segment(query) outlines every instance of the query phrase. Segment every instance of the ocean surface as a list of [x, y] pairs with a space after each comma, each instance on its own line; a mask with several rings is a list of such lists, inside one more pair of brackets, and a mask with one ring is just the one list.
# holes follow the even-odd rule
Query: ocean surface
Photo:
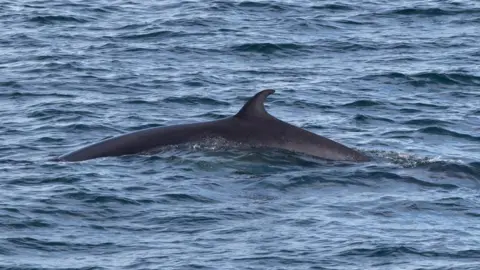
[[[0, 1], [0, 269], [432, 269], [480, 269], [480, 2], [475, 0], [377, 1], [66, 1], [7, 1]], [[266, 102], [268, 112], [281, 119], [369, 154], [373, 161], [360, 164], [324, 161], [301, 154], [274, 150], [238, 149], [227, 144], [193, 144], [167, 148], [156, 154], [105, 158], [73, 163], [53, 162], [51, 158], [116, 135], [145, 128], [218, 119], [235, 114], [252, 95], [266, 87], [277, 90]]]

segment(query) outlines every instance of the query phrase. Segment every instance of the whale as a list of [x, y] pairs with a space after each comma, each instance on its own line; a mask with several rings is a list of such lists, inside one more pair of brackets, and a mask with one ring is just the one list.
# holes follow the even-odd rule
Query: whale
[[153, 150], [168, 146], [190, 143], [196, 143], [212, 139], [219, 139], [230, 142], [234, 145], [246, 145], [263, 149], [280, 149], [304, 154], [324, 160], [339, 161], [361, 162], [370, 161], [369, 157], [358, 151], [332, 140], [278, 119], [267, 112], [264, 105], [267, 97], [276, 91], [267, 89], [259, 92], [249, 99], [236, 115], [213, 121], [149, 128], [121, 135], [98, 142], [55, 158], [58, 161], [72, 162], [81, 161], [104, 157], [109, 157], [148, 153]]

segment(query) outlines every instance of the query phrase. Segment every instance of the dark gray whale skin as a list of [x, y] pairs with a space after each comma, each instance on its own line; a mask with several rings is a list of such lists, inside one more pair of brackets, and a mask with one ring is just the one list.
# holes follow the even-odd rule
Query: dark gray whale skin
[[360, 162], [369, 160], [369, 158], [361, 153], [329, 139], [279, 120], [266, 112], [264, 107], [264, 103], [267, 96], [274, 93], [274, 90], [267, 89], [258, 93], [250, 99], [236, 115], [215, 121], [160, 127], [146, 129], [107, 139], [59, 157], [55, 160], [62, 161], [80, 161], [102, 157], [129, 155], [143, 152], [164, 146], [195, 142], [200, 142], [209, 138], [221, 138], [232, 142], [250, 145], [256, 147], [277, 148], [306, 154], [326, 160]]

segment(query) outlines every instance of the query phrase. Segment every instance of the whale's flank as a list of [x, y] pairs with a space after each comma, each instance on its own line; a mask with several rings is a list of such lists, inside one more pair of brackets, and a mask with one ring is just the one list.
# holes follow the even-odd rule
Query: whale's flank
[[268, 89], [259, 92], [251, 98], [239, 111], [236, 115], [219, 120], [207, 122], [152, 128], [125, 134], [90, 145], [57, 158], [62, 161], [79, 161], [102, 157], [129, 155], [143, 152], [164, 146], [201, 141], [211, 137], [222, 138], [229, 141], [264, 147], [277, 148], [311, 155], [322, 159], [344, 161], [369, 161], [368, 157], [357, 151], [334, 141], [282, 121], [269, 114], [265, 109], [264, 104], [267, 97], [276, 91]]

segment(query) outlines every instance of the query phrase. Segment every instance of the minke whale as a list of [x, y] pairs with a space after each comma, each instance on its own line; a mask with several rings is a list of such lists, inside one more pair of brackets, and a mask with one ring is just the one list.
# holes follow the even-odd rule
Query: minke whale
[[101, 141], [72, 152], [60, 156], [55, 160], [68, 162], [81, 161], [103, 157], [129, 155], [148, 152], [161, 147], [189, 143], [201, 142], [210, 139], [218, 138], [224, 140], [254, 147], [281, 149], [307, 154], [324, 160], [361, 162], [370, 160], [367, 156], [355, 150], [324, 137], [282, 121], [269, 114], [265, 109], [264, 104], [267, 97], [276, 91], [268, 89], [257, 93], [244, 105], [238, 113], [233, 116], [213, 121], [151, 128], [133, 132]]

